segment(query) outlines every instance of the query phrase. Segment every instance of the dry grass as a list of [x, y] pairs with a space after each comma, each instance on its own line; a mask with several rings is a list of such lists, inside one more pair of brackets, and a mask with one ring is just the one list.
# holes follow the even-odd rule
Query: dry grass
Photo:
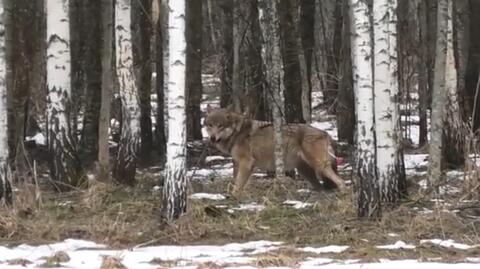
[[66, 252], [60, 251], [49, 257], [44, 257], [45, 261], [42, 265], [42, 267], [49, 268], [61, 267], [61, 263], [65, 263], [69, 261], [71, 259], [70, 258]]
[[122, 264], [121, 259], [122, 258], [111, 256], [104, 256], [102, 260], [102, 265], [101, 263], [100, 269], [127, 269], [127, 267]]
[[[160, 193], [152, 191], [154, 180], [144, 179], [136, 188], [96, 184], [87, 191], [61, 195], [44, 192], [42, 206], [35, 202], [30, 206], [23, 205], [13, 210], [0, 209], [0, 236], [4, 242], [17, 243], [27, 242], [31, 244], [62, 240], [71, 237], [92, 240], [115, 247], [161, 244], [220, 244], [256, 240], [282, 241], [289, 245], [350, 245], [350, 249], [344, 253], [328, 256], [336, 258], [360, 258], [365, 260], [382, 258], [429, 258], [441, 256], [440, 251], [455, 260], [472, 253], [459, 251], [452, 254], [446, 250], [430, 246], [424, 246], [408, 251], [380, 251], [373, 246], [393, 243], [399, 239], [418, 245], [419, 239], [439, 238], [450, 239], [471, 244], [480, 244], [480, 239], [477, 233], [479, 226], [477, 219], [466, 219], [455, 213], [443, 212], [441, 208], [427, 214], [420, 213], [412, 208], [420, 206], [431, 207], [428, 197], [421, 197], [414, 188], [410, 191], [412, 200], [388, 211], [379, 222], [357, 221], [353, 194], [332, 192], [312, 193], [298, 193], [298, 189], [308, 186], [306, 182], [289, 180], [278, 182], [278, 186], [272, 188], [271, 180], [257, 179], [248, 187], [243, 203], [255, 202], [266, 207], [260, 212], [236, 211], [232, 214], [218, 205], [225, 205], [231, 207], [238, 206], [239, 202], [229, 199], [222, 201], [189, 201], [189, 212], [174, 224], [160, 223]], [[283, 250], [283, 252], [266, 254], [257, 257], [257, 266], [290, 265], [296, 263], [300, 254]], [[226, 189], [228, 181], [219, 180], [203, 184], [192, 184], [193, 191], [219, 193]], [[299, 210], [282, 204], [285, 199], [307, 201], [314, 206]], [[391, 238], [387, 233], [398, 233], [399, 238]]]

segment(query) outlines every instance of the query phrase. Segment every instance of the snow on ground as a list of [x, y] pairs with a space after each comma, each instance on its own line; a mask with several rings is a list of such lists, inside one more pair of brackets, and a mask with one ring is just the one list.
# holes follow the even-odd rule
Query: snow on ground
[[288, 205], [291, 206], [296, 209], [301, 209], [309, 207], [314, 205], [311, 203], [305, 202], [293, 200], [287, 200], [283, 202], [284, 205]]
[[[170, 261], [175, 265], [171, 267], [185, 268], [183, 266], [195, 265], [197, 263], [214, 262], [217, 264], [248, 264], [253, 258], [247, 256], [273, 250], [273, 247], [281, 245], [281, 242], [258, 241], [243, 243], [234, 243], [225, 245], [211, 246], [207, 245], [191, 246], [163, 246], [147, 247], [119, 250], [111, 250], [95, 243], [81, 240], [68, 239], [61, 243], [48, 245], [36, 246], [23, 245], [13, 248], [0, 247], [0, 264], [1, 268], [9, 269], [18, 268], [41, 268], [43, 263], [45, 263], [44, 257], [50, 257], [59, 251], [65, 252], [70, 258], [68, 262], [62, 263], [60, 268], [98, 268], [100, 267], [103, 256], [112, 256], [120, 258], [123, 264], [128, 268], [142, 269], [143, 268], [158, 268], [158, 264], [149, 263], [153, 260]], [[25, 266], [13, 265], [9, 265], [8, 262], [15, 259], [25, 259], [31, 262]]]
[[318, 247], [319, 248], [311, 247], [305, 247], [298, 249], [305, 252], [310, 252], [318, 254], [327, 253], [340, 253], [345, 251], [350, 247], [348, 246], [344, 246], [330, 245], [332, 246]]
[[247, 204], [240, 204], [239, 206], [229, 209], [229, 212], [232, 213], [235, 211], [261, 211], [265, 209], [265, 207], [264, 205], [260, 205], [254, 202]]
[[202, 200], [200, 199], [210, 200], [214, 200], [218, 201], [221, 200], [225, 200], [226, 198], [225, 196], [221, 194], [203, 193], [195, 193], [190, 196], [191, 199]]
[[[144, 269], [165, 268], [208, 268], [209, 264], [216, 268], [259, 268], [254, 266], [256, 259], [255, 255], [277, 250], [284, 247], [283, 242], [257, 241], [219, 245], [174, 246], [169, 245], [133, 248], [129, 249], [110, 249], [103, 245], [81, 240], [69, 239], [62, 242], [53, 244], [36, 246], [26, 245], [20, 245], [12, 248], [0, 246], [0, 267], [6, 269], [29, 268], [44, 268], [45, 257], [50, 257], [59, 252], [63, 252], [68, 256], [67, 261], [59, 264], [59, 269], [100, 268], [101, 263], [104, 256], [112, 256], [118, 258], [127, 268]], [[479, 268], [480, 257], [469, 257], [462, 263], [421, 262], [416, 260], [395, 260], [382, 259], [375, 263], [362, 263], [357, 259], [339, 260], [323, 257], [314, 257], [310, 256], [299, 262], [295, 268], [306, 269], [319, 269], [342, 268], [348, 269], [381, 268], [441, 268], [452, 269], [463, 268], [467, 269]], [[307, 253], [317, 254], [340, 253], [346, 251], [350, 246], [338, 246], [332, 245], [321, 247], [305, 247], [297, 249]], [[427, 240], [431, 242], [449, 242], [449, 246], [453, 245], [462, 249], [466, 249], [471, 246], [461, 244], [457, 245], [452, 241], [437, 241]], [[21, 265], [14, 264], [13, 261], [21, 259], [25, 262]], [[409, 246], [398, 242], [393, 246], [405, 246]], [[289, 267], [267, 267], [272, 268], [291, 268]]]
[[376, 248], [381, 249], [391, 250], [398, 249], [413, 249], [417, 248], [413, 245], [407, 244], [405, 242], [401, 241], [397, 241], [396, 243], [388, 245], [384, 245], [376, 246]]
[[338, 134], [337, 129], [334, 122], [330, 121], [324, 121], [320, 122], [316, 121], [314, 122], [312, 122], [311, 125], [312, 126], [316, 128], [320, 129], [327, 132], [334, 140], [338, 140]]
[[423, 244], [429, 243], [432, 244], [437, 245], [448, 248], [460, 249], [461, 250], [466, 250], [478, 247], [480, 247], [480, 246], [473, 246], [460, 243], [457, 243], [452, 240], [431, 239], [426, 239], [428, 240], [421, 240], [420, 243]]
[[29, 136], [25, 138], [25, 141], [29, 142], [30, 141], [34, 141], [36, 145], [39, 145], [46, 146], [46, 140], [45, 136], [41, 133], [38, 133], [33, 136]]
[[458, 263], [454, 264], [450, 263], [421, 262], [414, 260], [401, 260], [393, 261], [385, 259], [377, 263], [356, 263], [355, 260], [346, 263], [341, 261], [337, 261], [330, 259], [326, 259], [322, 258], [311, 261], [307, 263], [304, 263], [298, 268], [303, 269], [312, 269], [316, 268], [321, 269], [383, 269], [387, 268], [390, 269], [402, 269], [406, 268], [413, 269], [469, 269], [479, 268], [479, 264], [469, 263]]

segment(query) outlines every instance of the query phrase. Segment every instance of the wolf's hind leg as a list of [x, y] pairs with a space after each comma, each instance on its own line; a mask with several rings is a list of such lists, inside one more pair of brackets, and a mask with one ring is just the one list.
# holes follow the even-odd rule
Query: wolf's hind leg
[[319, 181], [316, 175], [315, 170], [304, 161], [299, 161], [297, 164], [297, 169], [300, 175], [308, 180], [311, 184], [314, 190], [319, 191], [322, 189], [322, 185]]
[[304, 159], [308, 164], [314, 168], [318, 178], [322, 178], [324, 182], [324, 187], [329, 189], [334, 188], [334, 184], [341, 189], [345, 188], [345, 183], [343, 179], [335, 173], [335, 172], [332, 168], [331, 157], [328, 152], [329, 148], [329, 144], [328, 140], [324, 140], [302, 146], [302, 150]]

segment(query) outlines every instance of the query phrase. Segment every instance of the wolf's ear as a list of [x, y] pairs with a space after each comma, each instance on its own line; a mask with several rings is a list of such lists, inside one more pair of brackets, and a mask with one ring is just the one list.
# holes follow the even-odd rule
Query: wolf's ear
[[213, 107], [212, 106], [211, 107], [209, 103], [206, 108], [206, 113], [209, 114], [213, 111]]

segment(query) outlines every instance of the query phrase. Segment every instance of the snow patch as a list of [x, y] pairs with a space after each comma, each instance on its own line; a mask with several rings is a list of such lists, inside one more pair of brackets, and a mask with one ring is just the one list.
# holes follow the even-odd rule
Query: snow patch
[[212, 156], [207, 156], [205, 160], [205, 163], [208, 164], [212, 162], [217, 161], [227, 160], [228, 159], [223, 156], [216, 155]]
[[29, 142], [32, 141], [34, 141], [36, 145], [40, 145], [45, 146], [46, 144], [46, 140], [45, 136], [41, 133], [38, 133], [33, 136], [28, 136], [24, 139]]
[[226, 199], [226, 197], [224, 195], [220, 194], [202, 193], [195, 193], [190, 196], [191, 199], [195, 199], [197, 200], [202, 199], [213, 200], [217, 200], [217, 201]]
[[428, 154], [405, 154], [404, 157], [405, 165], [405, 169], [413, 169], [417, 168], [426, 167], [428, 164]]
[[299, 250], [306, 252], [310, 252], [318, 254], [327, 253], [340, 253], [346, 251], [349, 247], [350, 246], [346, 246], [330, 245], [332, 246], [318, 247], [320, 248], [308, 247], [300, 248]]
[[406, 244], [405, 242], [401, 241], [397, 241], [396, 243], [388, 245], [384, 245], [376, 246], [376, 248], [381, 249], [391, 250], [398, 249], [413, 249], [417, 248], [413, 245]]
[[247, 204], [241, 204], [237, 207], [231, 208], [232, 209], [228, 211], [230, 212], [237, 211], [261, 211], [265, 209], [265, 207], [264, 205], [260, 205], [254, 202], [253, 203]]
[[428, 239], [424, 240], [421, 240], [420, 242], [421, 244], [430, 243], [436, 245], [437, 245], [448, 248], [453, 248], [462, 250], [466, 250], [477, 247], [478, 246], [471, 246], [466, 244], [458, 243], [457, 243], [450, 239], [449, 240], [433, 239]]
[[314, 205], [311, 203], [298, 201], [296, 200], [287, 200], [282, 203], [285, 205], [289, 205], [296, 209], [301, 209], [309, 207]]

